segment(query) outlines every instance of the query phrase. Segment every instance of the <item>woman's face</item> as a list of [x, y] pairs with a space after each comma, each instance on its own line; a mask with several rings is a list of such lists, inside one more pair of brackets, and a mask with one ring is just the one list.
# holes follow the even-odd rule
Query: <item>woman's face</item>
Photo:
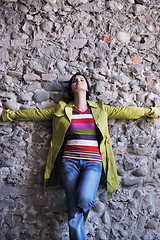
[[71, 89], [72, 87], [72, 92], [75, 93], [81, 90], [86, 91], [84, 92], [88, 91], [88, 88], [87, 83], [84, 77], [80, 75], [78, 75], [72, 80]]

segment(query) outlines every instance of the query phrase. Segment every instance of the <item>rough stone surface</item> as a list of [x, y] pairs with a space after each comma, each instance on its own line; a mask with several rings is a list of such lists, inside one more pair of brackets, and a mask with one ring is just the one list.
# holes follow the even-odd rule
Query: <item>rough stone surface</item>
[[[84, 71], [92, 84], [92, 93], [90, 99], [96, 101], [100, 99], [111, 105], [146, 107], [160, 106], [160, 34], [159, 14], [160, 4], [159, 0], [125, 0], [107, 1], [95, 0], [91, 1], [83, 0], [27, 0], [1, 0], [0, 5], [0, 106], [14, 110], [18, 109], [39, 107], [43, 108], [54, 106], [59, 100], [67, 98], [67, 86], [70, 78], [76, 71]], [[160, 119], [151, 119], [152, 129], [145, 118], [134, 120], [109, 119], [109, 129], [121, 188], [113, 194], [113, 199], [108, 201], [105, 181], [99, 186], [95, 205], [90, 211], [85, 226], [88, 240], [160, 240], [160, 189]], [[67, 217], [64, 189], [60, 188], [43, 192], [43, 177], [52, 130], [51, 123], [47, 121], [37, 122], [25, 122], [21, 121], [7, 122], [0, 122], [0, 240], [7, 240], [69, 240]]]
[[118, 31], [116, 35], [117, 39], [118, 40], [123, 43], [131, 41], [130, 40], [130, 33], [122, 31]]

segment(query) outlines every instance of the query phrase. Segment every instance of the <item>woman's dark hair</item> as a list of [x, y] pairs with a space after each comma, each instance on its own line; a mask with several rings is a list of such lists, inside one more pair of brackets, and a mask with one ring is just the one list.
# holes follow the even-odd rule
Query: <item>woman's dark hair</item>
[[84, 77], [86, 81], [88, 88], [88, 90], [86, 94], [86, 99], [88, 100], [91, 93], [91, 87], [86, 77], [83, 73], [79, 72], [78, 72], [72, 76], [69, 82], [68, 91], [68, 95], [69, 101], [75, 100], [74, 99], [74, 93], [73, 95], [71, 84], [72, 86], [72, 81], [74, 81], [77, 75], [78, 76], [79, 75]]

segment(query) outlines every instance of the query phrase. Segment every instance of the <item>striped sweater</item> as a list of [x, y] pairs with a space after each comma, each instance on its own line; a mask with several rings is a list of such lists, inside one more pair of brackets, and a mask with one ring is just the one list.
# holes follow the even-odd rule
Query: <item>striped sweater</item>
[[99, 148], [97, 138], [97, 131], [95, 123], [89, 107], [86, 111], [82, 112], [75, 108], [73, 108], [71, 123], [66, 135], [66, 144], [64, 149], [63, 158], [68, 158], [73, 159], [84, 160], [97, 161], [102, 162], [101, 156], [99, 152]]

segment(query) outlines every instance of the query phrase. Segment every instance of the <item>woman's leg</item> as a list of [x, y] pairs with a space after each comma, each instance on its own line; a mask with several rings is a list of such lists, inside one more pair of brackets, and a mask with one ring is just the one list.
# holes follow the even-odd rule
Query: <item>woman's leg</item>
[[61, 178], [64, 189], [65, 189], [66, 197], [68, 212], [69, 230], [70, 240], [86, 240], [86, 236], [84, 228], [83, 217], [83, 212], [81, 208], [76, 205], [75, 197], [77, 188], [78, 186], [80, 175], [79, 161], [70, 159], [62, 159], [61, 166]]
[[76, 204], [85, 212], [89, 211], [87, 210], [94, 206], [95, 202], [95, 199], [100, 181], [102, 172], [102, 164], [101, 162], [87, 161], [80, 161], [81, 163], [81, 174], [78, 186], [76, 192], [76, 197], [75, 195], [76, 200]]
[[102, 163], [90, 161], [78, 160], [67, 159], [63, 159], [61, 166], [61, 177], [62, 181], [66, 194], [68, 210], [69, 225], [70, 237], [71, 240], [86, 240], [86, 238], [83, 221], [83, 212], [87, 212], [90, 207], [94, 206], [95, 200], [96, 195], [100, 180], [101, 176], [102, 168]]

